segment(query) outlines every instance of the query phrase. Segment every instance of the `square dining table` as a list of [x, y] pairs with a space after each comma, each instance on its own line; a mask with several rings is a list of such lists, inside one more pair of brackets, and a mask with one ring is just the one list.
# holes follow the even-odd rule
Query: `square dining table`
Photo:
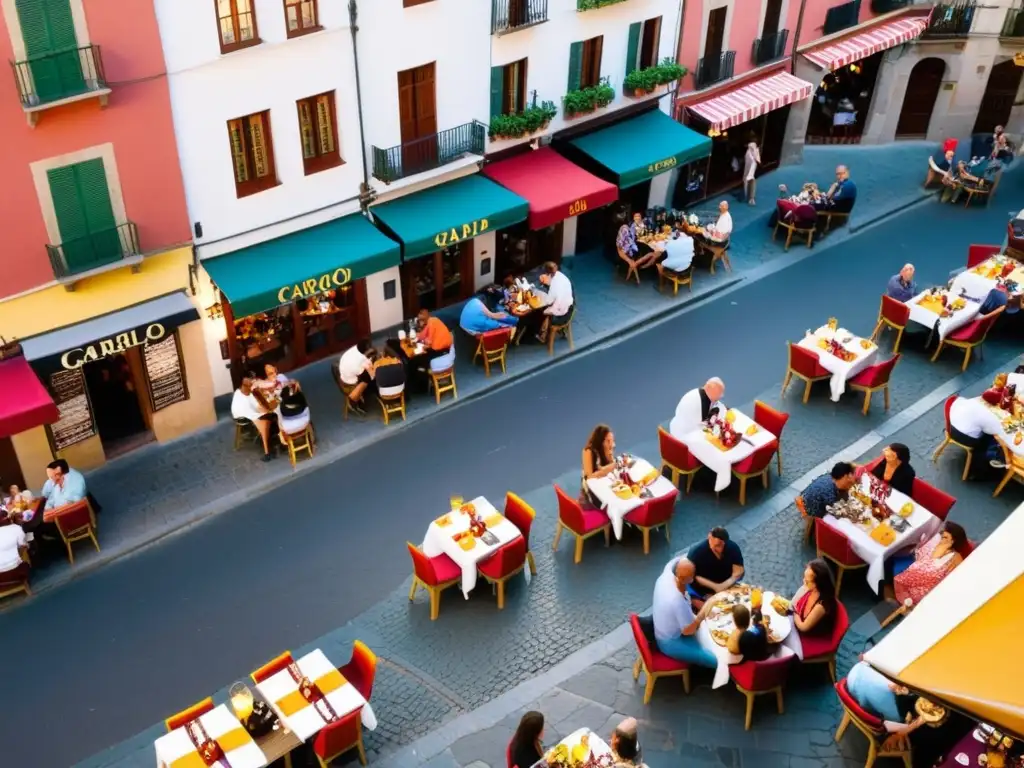
[[[799, 342], [798, 346], [807, 349], [818, 356], [820, 365], [832, 374], [830, 381], [830, 393], [832, 402], [838, 402], [845, 390], [847, 381], [874, 363], [878, 353], [878, 347], [871, 341], [857, 336], [842, 328], [833, 330], [826, 326], [822, 326]], [[833, 339], [837, 340], [845, 351], [852, 356], [852, 360], [843, 360], [820, 346], [822, 342], [827, 343]]]
[[[733, 426], [742, 436], [740, 442], [731, 448], [725, 449], [701, 426], [677, 438], [686, 445], [692, 455], [716, 474], [715, 490], [720, 493], [730, 485], [732, 477], [732, 467], [750, 456], [758, 449], [776, 440], [777, 436], [755, 423], [752, 419], [736, 409], [729, 409], [728, 413], [734, 414]], [[746, 433], [753, 426], [758, 426], [753, 436]]]
[[[943, 309], [941, 300], [931, 296], [928, 291], [923, 291], [908, 301], [907, 306], [910, 311], [909, 320], [932, 331], [938, 322], [938, 333], [940, 340], [944, 340], [949, 334], [967, 325], [977, 317], [980, 311], [981, 304], [969, 298], [964, 298], [964, 308], [955, 311], [948, 317], [941, 317]], [[950, 301], [958, 299], [960, 293], [947, 291], [946, 295]]]
[[[643, 485], [651, 493], [650, 497], [635, 496], [628, 499], [622, 499], [615, 494], [613, 488], [619, 483], [618, 478], [608, 475], [604, 477], [587, 479], [587, 487], [601, 504], [601, 508], [608, 516], [612, 524], [613, 532], [617, 540], [621, 540], [624, 527], [624, 517], [630, 512], [642, 506], [652, 498], [664, 497], [675, 491], [676, 487], [646, 460], [636, 459], [635, 463], [628, 471], [631, 481], [635, 484]], [[654, 479], [645, 484], [643, 481], [653, 475]]]
[[[270, 763], [257, 744], [226, 705], [222, 704], [197, 718], [208, 738], [218, 743], [231, 768], [262, 768]], [[206, 768], [206, 764], [196, 747], [185, 725], [158, 738], [154, 743], [156, 755], [157, 768]]]

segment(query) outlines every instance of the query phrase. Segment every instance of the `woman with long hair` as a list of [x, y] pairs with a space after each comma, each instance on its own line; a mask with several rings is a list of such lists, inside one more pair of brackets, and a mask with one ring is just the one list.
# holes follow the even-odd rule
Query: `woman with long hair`
[[543, 714], [537, 711], [528, 711], [522, 717], [509, 745], [508, 754], [511, 768], [530, 768], [543, 757], [542, 737], [543, 737], [545, 723]]
[[835, 617], [837, 604], [835, 582], [829, 567], [822, 559], [814, 559], [806, 566], [803, 576], [803, 583], [793, 598], [792, 608], [794, 625], [801, 634], [816, 635], [826, 635], [831, 632]]
[[581, 499], [585, 500], [600, 509], [600, 505], [589, 491], [587, 484], [588, 479], [604, 477], [615, 470], [615, 444], [614, 435], [609, 426], [604, 424], [599, 424], [592, 431], [582, 452]]
[[903, 443], [892, 443], [883, 450], [882, 456], [883, 460], [871, 472], [877, 478], [882, 480], [894, 489], [906, 495], [911, 495], [913, 481], [917, 474], [910, 463], [910, 449]]
[[908, 600], [915, 605], [949, 573], [963, 561], [963, 554], [968, 542], [966, 534], [962, 526], [954, 522], [947, 521], [940, 532], [922, 543], [915, 551], [913, 561], [910, 566], [895, 576], [894, 581], [895, 598], [902, 605]]

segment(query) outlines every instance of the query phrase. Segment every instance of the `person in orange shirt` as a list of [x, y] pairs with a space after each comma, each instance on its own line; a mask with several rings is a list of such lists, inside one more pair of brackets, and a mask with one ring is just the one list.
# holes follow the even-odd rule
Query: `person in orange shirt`
[[446, 355], [453, 345], [453, 337], [450, 331], [439, 318], [431, 316], [427, 309], [421, 309], [418, 314], [418, 323], [419, 327], [417, 340], [427, 348], [427, 360]]

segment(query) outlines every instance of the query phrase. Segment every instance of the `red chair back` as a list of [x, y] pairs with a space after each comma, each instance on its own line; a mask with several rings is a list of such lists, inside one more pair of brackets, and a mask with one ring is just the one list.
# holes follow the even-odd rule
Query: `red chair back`
[[972, 540], [967, 540], [960, 548], [956, 550], [959, 553], [964, 560], [976, 550], [976, 545]]
[[348, 682], [352, 684], [364, 699], [368, 701], [371, 697], [377, 665], [377, 656], [366, 645], [359, 640], [355, 640], [351, 660], [339, 670]]
[[628, 521], [636, 525], [651, 527], [665, 523], [671, 518], [674, 512], [674, 507], [678, 497], [678, 490], [673, 488], [669, 494], [648, 500], [642, 507], [630, 512], [627, 516]]
[[945, 140], [942, 150], [944, 154], [945, 153], [951, 151], [955, 152], [957, 148], [958, 144], [958, 139], [954, 138], [950, 138]]
[[653, 654], [642, 628], [637, 614], [630, 614], [629, 620], [631, 628], [638, 651], [644, 662], [644, 664], [648, 670], [654, 670], [654, 659]]
[[87, 501], [83, 500], [70, 506], [54, 517], [54, 521], [60, 531], [66, 536], [90, 526], [92, 522]]
[[849, 616], [848, 612], [844, 605], [837, 600], [835, 609], [836, 613], [830, 638], [831, 647], [833, 652], [837, 652], [850, 625]]
[[789, 413], [782, 412], [772, 407], [761, 401], [757, 400], [754, 404], [754, 422], [768, 431], [780, 439], [784, 428], [790, 417]]
[[480, 337], [484, 350], [494, 352], [499, 351], [507, 346], [512, 336], [513, 330], [504, 328], [483, 332]]
[[506, 758], [507, 768], [517, 768], [519, 767], [513, 764], [512, 752], [512, 748], [513, 740], [510, 740], [506, 747]]
[[940, 520], [945, 520], [957, 499], [919, 478], [914, 477], [910, 496], [913, 500], [924, 507]]
[[791, 342], [789, 344], [789, 365], [790, 369], [803, 376], [809, 378], [815, 378], [828, 376], [829, 372], [821, 366], [817, 355], [813, 352]]
[[787, 680], [793, 656], [788, 655], [780, 658], [772, 658], [762, 661], [745, 661], [740, 664], [730, 667], [730, 673], [735, 681], [746, 690], [754, 692], [767, 691], [784, 685]]
[[910, 315], [910, 309], [908, 305], [893, 298], [887, 295], [882, 296], [880, 313], [882, 317], [896, 325], [902, 327], [908, 323]]
[[581, 507], [577, 501], [569, 496], [557, 485], [554, 485], [558, 503], [558, 511], [559, 519], [571, 530], [578, 533], [583, 533], [585, 526], [583, 512]]
[[793, 221], [794, 225], [800, 228], [815, 228], [817, 223], [817, 210], [811, 204], [803, 204], [797, 206], [793, 211]]
[[660, 454], [664, 462], [680, 470], [692, 470], [700, 463], [690, 454], [688, 447], [683, 443], [675, 438], [660, 425], [658, 431]]
[[889, 383], [894, 368], [901, 358], [901, 354], [897, 353], [893, 357], [886, 361], [868, 367], [855, 377], [855, 384], [870, 388], [880, 387]]
[[849, 692], [846, 677], [835, 684], [835, 689], [843, 707], [852, 715], [872, 730], [880, 734], [884, 731], [884, 724], [882, 719], [870, 713], [859, 705]]
[[512, 541], [502, 546], [489, 558], [489, 562], [494, 564], [495, 570], [493, 574], [493, 578], [504, 578], [525, 564], [527, 548], [525, 538], [518, 537]]
[[195, 720], [214, 709], [213, 699], [209, 697], [201, 701], [165, 720], [165, 727], [168, 732], [173, 731]]
[[420, 581], [429, 586], [436, 586], [440, 583], [429, 557], [424, 554], [420, 549], [410, 542], [407, 542], [407, 547], [413, 562], [414, 572], [416, 576]]
[[527, 551], [529, 551], [529, 535], [535, 516], [535, 511], [516, 494], [509, 491], [506, 495], [504, 516], [519, 529], [526, 544]]
[[19, 586], [28, 582], [30, 571], [30, 565], [26, 562], [22, 562], [14, 568], [6, 571], [0, 572], [0, 591]]
[[362, 706], [331, 724], [327, 725], [316, 734], [313, 743], [313, 750], [317, 756], [326, 760], [342, 753], [356, 746], [360, 739], [362, 725], [360, 721]]
[[745, 475], [758, 474], [763, 472], [771, 462], [777, 452], [779, 444], [777, 440], [773, 440], [764, 446], [757, 448], [750, 456], [734, 465], [733, 471], [739, 474]]
[[969, 247], [966, 267], [970, 269], [980, 264], [989, 258], [1002, 252], [1002, 246], [998, 245], [989, 245], [971, 244]]
[[945, 402], [944, 407], [945, 427], [947, 435], [951, 434], [950, 415], [951, 407], [958, 398], [960, 396], [955, 394], [948, 397]]
[[983, 316], [979, 319], [974, 333], [971, 340], [977, 342], [983, 341], [1000, 315], [1005, 310], [1005, 306], [997, 309]]
[[251, 675], [253, 681], [257, 684], [261, 683], [270, 677], [284, 669], [295, 661], [289, 651], [285, 651], [277, 657], [254, 671]]
[[844, 566], [857, 566], [863, 564], [863, 560], [854, 553], [845, 534], [820, 517], [815, 520], [815, 534], [817, 550]]

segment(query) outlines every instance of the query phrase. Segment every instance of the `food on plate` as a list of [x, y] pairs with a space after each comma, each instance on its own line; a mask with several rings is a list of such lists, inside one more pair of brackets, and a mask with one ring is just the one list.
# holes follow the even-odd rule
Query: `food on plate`
[[436, 522], [439, 527], [443, 527], [447, 526], [451, 524], [451, 520], [449, 515], [445, 514], [436, 520]]
[[872, 348], [873, 344], [870, 340], [866, 339], [861, 339], [860, 344], [864, 350], [868, 350]]
[[718, 629], [711, 629], [711, 635], [714, 641], [720, 645], [726, 645], [730, 637], [730, 633], [724, 630]]
[[735, 412], [730, 408], [725, 415], [725, 422], [731, 424], [735, 422], [736, 416]]
[[463, 514], [471, 515], [475, 514], [476, 510], [474, 503], [464, 503], [460, 508], [460, 512]]
[[757, 424], [752, 424], [747, 428], [746, 433], [749, 437], [755, 435], [759, 432], [759, 428]]
[[914, 510], [914, 506], [913, 502], [908, 501], [902, 505], [899, 511], [899, 515], [904, 518], [909, 518], [913, 514]]
[[772, 608], [778, 613], [785, 614], [790, 610], [791, 606], [790, 601], [783, 597], [777, 595], [772, 599], [771, 604]]

